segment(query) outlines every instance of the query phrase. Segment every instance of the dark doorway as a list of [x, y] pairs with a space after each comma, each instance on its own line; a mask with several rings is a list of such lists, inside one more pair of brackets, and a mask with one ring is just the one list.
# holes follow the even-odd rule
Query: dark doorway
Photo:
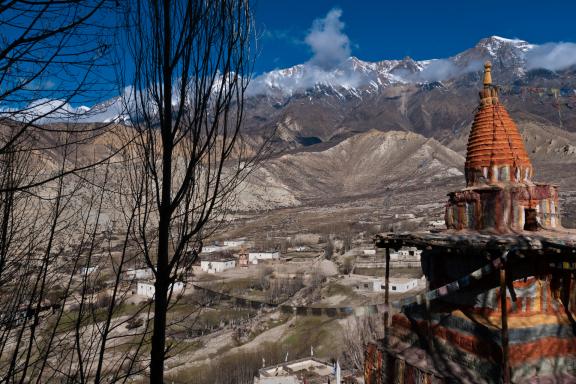
[[530, 231], [534, 231], [538, 230], [538, 226], [537, 215], [536, 210], [532, 208], [525, 208], [525, 219], [524, 230]]

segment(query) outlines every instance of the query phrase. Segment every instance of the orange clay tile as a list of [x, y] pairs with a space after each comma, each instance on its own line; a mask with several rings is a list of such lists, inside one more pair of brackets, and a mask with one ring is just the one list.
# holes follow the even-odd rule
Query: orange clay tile
[[475, 116], [468, 142], [465, 168], [471, 170], [475, 169], [480, 170], [484, 167], [508, 165], [512, 167], [531, 167], [531, 163], [525, 148], [523, 140], [515, 124], [504, 107], [498, 100], [497, 88], [491, 85], [490, 63], [486, 63], [485, 70], [484, 88], [481, 92], [481, 104]]

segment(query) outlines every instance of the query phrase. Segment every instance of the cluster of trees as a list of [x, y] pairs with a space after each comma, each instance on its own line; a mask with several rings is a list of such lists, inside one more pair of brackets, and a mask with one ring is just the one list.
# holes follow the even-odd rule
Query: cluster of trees
[[302, 276], [296, 276], [292, 278], [277, 278], [270, 281], [270, 285], [267, 292], [266, 296], [267, 302], [277, 304], [289, 298], [295, 294], [303, 288], [304, 288], [304, 282]]
[[[246, 150], [241, 135], [244, 94], [250, 77], [252, 29], [248, 0], [188, 1], [181, 0], [91, 1], [12, 1], [0, 4], [0, 382], [79, 382], [126, 381], [135, 374], [146, 373], [154, 383], [164, 382], [165, 360], [178, 350], [169, 340], [170, 319], [167, 315], [177, 298], [171, 287], [190, 273], [194, 253], [201, 248], [202, 240], [214, 231], [234, 200], [234, 190], [252, 168], [259, 153]], [[120, 114], [130, 124], [78, 124], [88, 117], [69, 103], [93, 103], [119, 89]], [[128, 304], [125, 273], [129, 266], [141, 266], [151, 269], [156, 290], [153, 301], [139, 305]], [[105, 141], [100, 151], [95, 150], [97, 140]]]

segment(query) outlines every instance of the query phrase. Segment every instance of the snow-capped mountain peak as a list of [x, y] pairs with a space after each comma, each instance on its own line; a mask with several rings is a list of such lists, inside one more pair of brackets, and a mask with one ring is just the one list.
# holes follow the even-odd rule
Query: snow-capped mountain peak
[[300, 64], [290, 68], [271, 71], [263, 74], [253, 79], [250, 91], [252, 95], [260, 94], [271, 95], [291, 95], [320, 87], [327, 87], [333, 90], [354, 90], [355, 95], [359, 92], [402, 83], [423, 83], [449, 80], [463, 75], [467, 73], [481, 71], [483, 61], [492, 60], [501, 72], [508, 71], [515, 78], [523, 76], [527, 68], [526, 55], [538, 46], [521, 39], [512, 39], [494, 35], [480, 40], [475, 46], [452, 57], [444, 59], [415, 60], [407, 56], [401, 60], [385, 60], [374, 62], [365, 61], [353, 56], [331, 69], [320, 68], [308, 63]]
[[481, 39], [476, 46], [476, 48], [483, 48], [487, 50], [491, 57], [496, 57], [501, 49], [512, 49], [517, 50], [520, 52], [525, 53], [536, 46], [525, 41], [520, 39], [510, 39], [498, 36], [492, 36], [487, 38]]

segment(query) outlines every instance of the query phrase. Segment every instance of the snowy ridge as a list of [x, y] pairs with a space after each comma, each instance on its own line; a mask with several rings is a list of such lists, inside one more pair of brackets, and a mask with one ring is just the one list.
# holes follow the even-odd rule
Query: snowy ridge
[[[339, 98], [355, 97], [360, 98], [367, 94], [375, 94], [395, 85], [410, 84], [441, 84], [469, 73], [481, 71], [485, 60], [492, 60], [496, 69], [495, 73], [506, 74], [508, 79], [516, 80], [522, 78], [529, 69], [542, 68], [554, 71], [576, 65], [576, 43], [550, 43], [542, 45], [535, 45], [519, 39], [511, 39], [498, 36], [492, 36], [480, 40], [474, 47], [448, 58], [423, 60], [416, 61], [409, 57], [399, 60], [385, 60], [374, 62], [364, 61], [352, 56], [329, 68], [321, 67], [311, 61], [288, 68], [274, 70], [257, 76], [251, 80], [247, 93], [249, 97], [262, 96], [282, 101], [299, 93], [310, 98], [317, 95], [334, 95]], [[27, 111], [11, 118], [30, 121], [55, 109], [45, 121], [102, 122], [128, 122], [128, 117], [123, 112], [123, 105], [129, 105], [130, 91], [128, 88], [124, 94], [91, 107], [81, 106], [76, 108], [59, 100], [38, 100], [30, 104]], [[0, 116], [13, 113], [10, 108], [0, 106]]]
[[290, 68], [274, 70], [260, 75], [253, 79], [249, 91], [249, 95], [290, 96], [296, 93], [325, 87], [335, 91], [348, 91], [355, 90], [359, 93], [397, 84], [414, 83], [425, 83], [449, 80], [469, 72], [481, 70], [484, 61], [497, 59], [512, 66], [516, 66], [516, 73], [520, 75], [525, 72], [526, 62], [526, 54], [538, 47], [523, 40], [505, 38], [498, 36], [492, 36], [479, 41], [476, 46], [452, 57], [445, 59], [433, 59], [416, 61], [408, 57], [401, 60], [386, 60], [375, 62], [363, 61], [355, 57], [351, 57], [329, 70], [315, 66], [309, 63], [300, 64]]

